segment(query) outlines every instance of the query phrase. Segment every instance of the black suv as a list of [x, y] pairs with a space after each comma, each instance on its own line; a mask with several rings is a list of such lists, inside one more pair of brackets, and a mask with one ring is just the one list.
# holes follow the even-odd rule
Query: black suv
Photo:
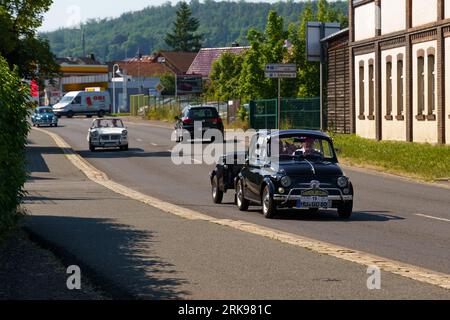
[[317, 212], [321, 209], [336, 208], [340, 217], [347, 219], [351, 216], [353, 208], [353, 197], [354, 193], [352, 184], [339, 167], [331, 137], [321, 132], [302, 130], [287, 130], [285, 131], [260, 131], [252, 138], [245, 162], [238, 173], [226, 172], [229, 166], [219, 163], [211, 175], [212, 194], [214, 202], [220, 202], [222, 192], [229, 189], [230, 174], [234, 175], [234, 187], [236, 191], [236, 203], [240, 211], [246, 211], [251, 204], [262, 205], [265, 218], [273, 218], [279, 208], [290, 208], [307, 209], [312, 212]]
[[[203, 139], [206, 131], [210, 129], [217, 129], [224, 137], [224, 129], [223, 122], [215, 107], [205, 106], [188, 106], [183, 109], [181, 116], [177, 116], [175, 125], [176, 133], [176, 142], [180, 142], [185, 139], [190, 137], [192, 139], [199, 138]], [[215, 136], [209, 138], [214, 141]]]

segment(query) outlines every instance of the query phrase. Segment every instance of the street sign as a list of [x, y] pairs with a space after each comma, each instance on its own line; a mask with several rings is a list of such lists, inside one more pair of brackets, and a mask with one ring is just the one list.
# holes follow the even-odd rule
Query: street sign
[[265, 75], [266, 78], [295, 78], [297, 77], [297, 73], [295, 72], [266, 72]]
[[335, 33], [340, 31], [340, 23], [308, 22], [307, 25], [307, 60], [314, 62], [314, 61], [319, 62], [324, 58], [323, 46], [322, 45], [321, 40]]
[[156, 85], [155, 89], [160, 93], [165, 90], [165, 87], [160, 83], [157, 84], [159, 85]]
[[295, 73], [297, 72], [297, 68], [296, 64], [267, 64], [266, 67], [265, 71], [267, 72], [276, 73], [284, 73], [282, 72], [291, 73]]

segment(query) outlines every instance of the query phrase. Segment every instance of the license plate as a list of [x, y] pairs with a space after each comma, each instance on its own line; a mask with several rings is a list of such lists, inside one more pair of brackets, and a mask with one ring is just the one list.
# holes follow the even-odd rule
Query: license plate
[[312, 190], [307, 190], [303, 191], [301, 197], [297, 202], [297, 208], [330, 208], [332, 205], [332, 201], [328, 199], [328, 193], [326, 190], [316, 189], [310, 189]]

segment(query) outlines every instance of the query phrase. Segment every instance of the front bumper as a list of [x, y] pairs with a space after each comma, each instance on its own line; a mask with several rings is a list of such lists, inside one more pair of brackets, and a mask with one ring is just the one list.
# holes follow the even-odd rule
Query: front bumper
[[53, 125], [58, 123], [57, 119], [52, 119], [50, 120], [35, 120], [32, 122], [36, 125]]
[[93, 140], [92, 139], [91, 144], [94, 147], [109, 148], [120, 147], [128, 145], [128, 140], [111, 141]]
[[[301, 200], [301, 192], [309, 189], [293, 188], [295, 189], [291, 189], [287, 195], [283, 194], [274, 194], [273, 199], [276, 201], [282, 202], [282, 205], [286, 204], [291, 201]], [[344, 195], [340, 189], [336, 188], [323, 188], [322, 190], [326, 190], [329, 194], [332, 193], [334, 194], [328, 195], [328, 200], [335, 202], [344, 202], [353, 201], [353, 194], [348, 195]], [[298, 194], [292, 194], [294, 193], [300, 193]]]

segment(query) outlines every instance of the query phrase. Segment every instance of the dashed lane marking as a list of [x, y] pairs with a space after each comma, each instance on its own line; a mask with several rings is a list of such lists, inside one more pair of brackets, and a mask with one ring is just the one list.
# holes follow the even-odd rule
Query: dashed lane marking
[[431, 219], [437, 220], [441, 221], [450, 222], [450, 220], [448, 219], [436, 217], [428, 215], [420, 214], [414, 214], [417, 216], [426, 218]]
[[317, 253], [326, 255], [368, 267], [375, 265], [387, 272], [428, 284], [450, 290], [450, 275], [446, 274], [364, 252], [289, 233], [238, 220], [219, 219], [200, 213], [196, 211], [178, 206], [139, 192], [109, 179], [107, 175], [93, 166], [80, 156], [74, 152], [72, 148], [58, 135], [52, 132], [46, 130], [34, 128], [36, 130], [48, 134], [63, 151], [72, 164], [80, 170], [92, 181], [107, 188], [116, 193], [148, 205], [165, 212], [190, 220], [196, 220], [210, 222], [218, 225], [230, 227], [241, 231], [275, 240], [288, 244], [307, 249]]

